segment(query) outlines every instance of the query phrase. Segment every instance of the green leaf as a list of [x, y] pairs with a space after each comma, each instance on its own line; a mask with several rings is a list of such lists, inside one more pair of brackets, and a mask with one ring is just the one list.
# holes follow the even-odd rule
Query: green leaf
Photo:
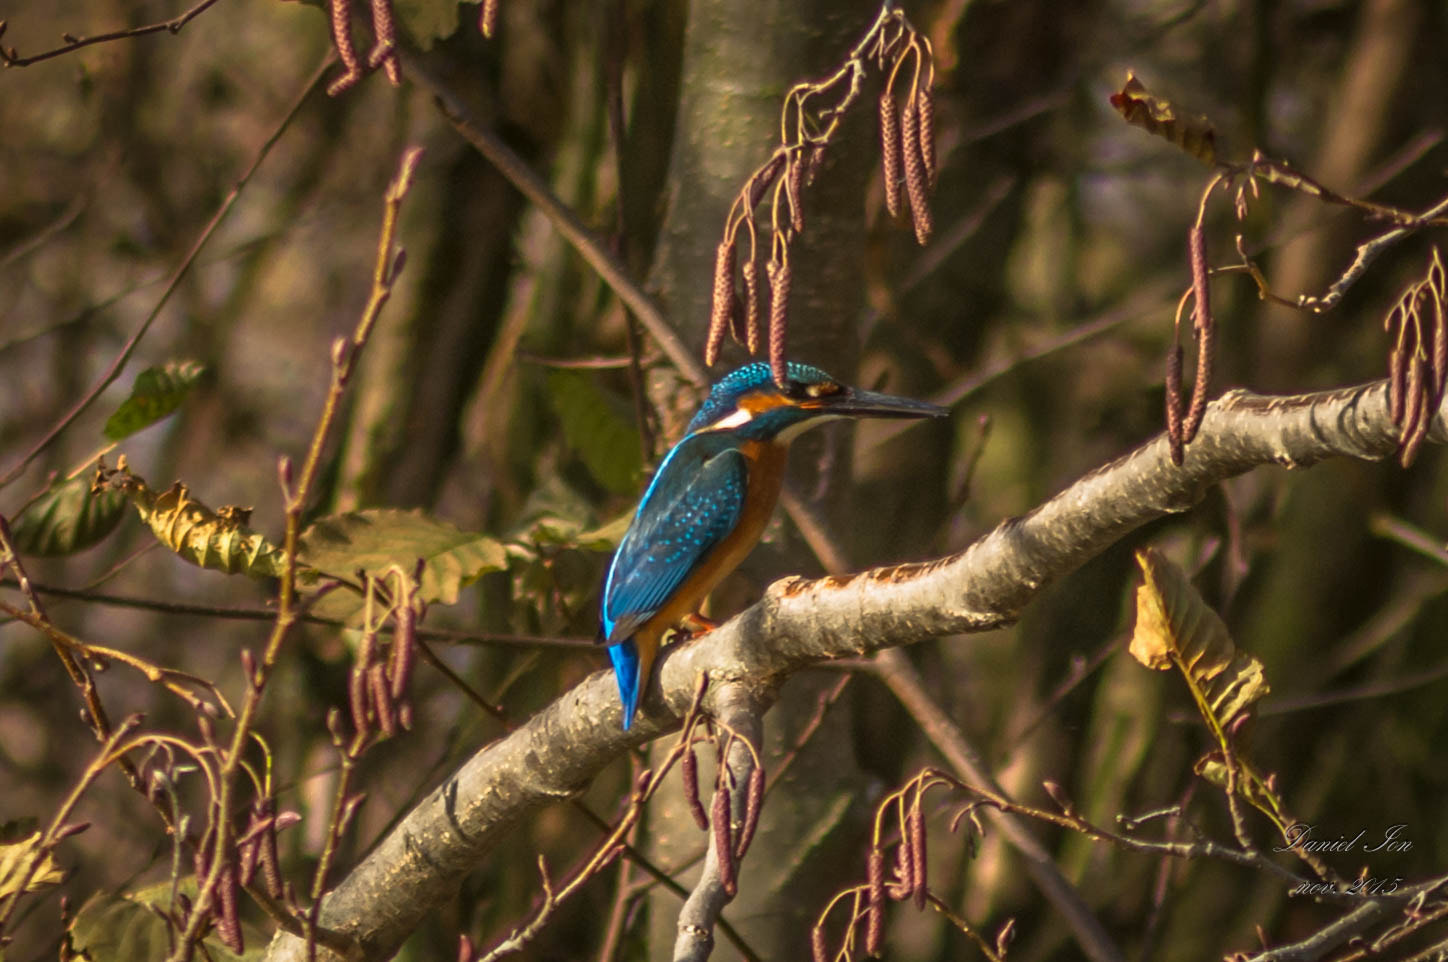
[[641, 469], [641, 459], [636, 430], [611, 399], [599, 390], [592, 379], [578, 372], [566, 370], [556, 370], [549, 373], [548, 392], [551, 403], [562, 424], [567, 442], [581, 457], [591, 474], [606, 488], [617, 493], [632, 493], [636, 490]]
[[93, 492], [90, 479], [83, 476], [66, 481], [58, 481], [39, 499], [12, 521], [12, 532], [16, 549], [23, 554], [43, 556], [67, 555], [84, 550], [98, 543], [115, 529], [124, 515], [126, 499], [119, 491]]
[[454, 604], [461, 589], [484, 574], [505, 569], [507, 561], [503, 545], [493, 537], [464, 531], [447, 522], [427, 516], [421, 512], [390, 509], [371, 509], [319, 519], [301, 535], [300, 559], [307, 565], [323, 573], [352, 582], [358, 570], [379, 576], [394, 564], [410, 573], [420, 558], [424, 562], [420, 590], [423, 601]]
[[[170, 955], [170, 926], [157, 912], [165, 913], [170, 907], [171, 882], [162, 882], [118, 895], [97, 893], [84, 904], [71, 923], [69, 932], [72, 949], [95, 962], [124, 962], [165, 959]], [[196, 955], [226, 962], [253, 962], [262, 958], [266, 947], [266, 934], [255, 927], [243, 924], [243, 934], [248, 950], [244, 955], [237, 955], [221, 944], [213, 934], [202, 940], [206, 952]], [[187, 878], [178, 888], [193, 900], [197, 891], [194, 878]]]
[[25, 892], [32, 892], [59, 883], [63, 878], [63, 872], [57, 865], [49, 852], [39, 852], [41, 833], [37, 831], [19, 842], [0, 845], [0, 900], [19, 893], [23, 879]]
[[421, 49], [428, 51], [436, 40], [447, 38], [457, 31], [459, 24], [458, 5], [456, 0], [393, 0], [393, 8], [398, 18]]
[[193, 361], [170, 362], [163, 367], [151, 367], [141, 372], [136, 378], [131, 394], [109, 418], [104, 427], [104, 436], [113, 441], [119, 441], [144, 429], [170, 415], [181, 405], [205, 371], [205, 366]]

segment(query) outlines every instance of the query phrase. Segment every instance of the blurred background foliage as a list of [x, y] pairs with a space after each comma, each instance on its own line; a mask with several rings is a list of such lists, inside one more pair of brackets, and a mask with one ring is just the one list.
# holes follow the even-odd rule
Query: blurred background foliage
[[[829, 518], [858, 565], [951, 552], [1162, 428], [1162, 372], [1176, 299], [1187, 286], [1186, 235], [1208, 172], [1190, 157], [1122, 122], [1106, 102], [1131, 67], [1153, 90], [1212, 117], [1237, 158], [1256, 146], [1346, 193], [1422, 210], [1442, 195], [1448, 156], [1448, 9], [1433, 0], [1094, 0], [1078, 3], [941, 0], [905, 5], [936, 49], [939, 176], [933, 241], [923, 249], [883, 212], [870, 93], [807, 202], [853, 226], [804, 236], [803, 279], [849, 265], [850, 309], [794, 307], [792, 356], [903, 394], [963, 393], [950, 431], [888, 438], [877, 425], [837, 429], [795, 459], [805, 496], [830, 492]], [[608, 542], [580, 536], [626, 514], [680, 415], [665, 409], [654, 447], [639, 443], [621, 304], [539, 214], [454, 132], [423, 92], [374, 76], [335, 99], [314, 88], [115, 386], [0, 497], [3, 515], [91, 456], [141, 368], [194, 359], [208, 370], [171, 420], [123, 442], [131, 465], [158, 489], [179, 478], [206, 504], [255, 506], [251, 526], [275, 538], [282, 524], [275, 458], [303, 452], [327, 386], [330, 341], [351, 328], [366, 298], [384, 189], [405, 143], [427, 148], [399, 232], [409, 262], [351, 391], [316, 514], [370, 507], [416, 508], [510, 542], [509, 565], [428, 614], [441, 657], [510, 720], [520, 720], [605, 662], [588, 644]], [[1013, 629], [916, 645], [909, 654], [1012, 792], [1037, 803], [1049, 778], [1100, 822], [1189, 799], [1191, 818], [1213, 836], [1230, 835], [1222, 799], [1190, 772], [1208, 743], [1182, 687], [1124, 656], [1135, 547], [1153, 543], [1190, 569], [1242, 648], [1261, 658], [1273, 693], [1259, 706], [1252, 751], [1298, 814], [1331, 839], [1405, 824], [1411, 852], [1340, 857], [1338, 871], [1413, 878], [1443, 869], [1448, 851], [1444, 637], [1448, 487], [1441, 450], [1429, 445], [1414, 468], [1334, 462], [1303, 472], [1263, 469], [1209, 491], [1196, 509], [1132, 535], [1044, 595]], [[0, 77], [0, 468], [17, 460], [100, 375], [331, 47], [325, 15], [308, 4], [234, 0], [211, 7], [182, 31], [90, 47]], [[700, 143], [685, 92], [769, 76], [761, 116], [772, 117], [789, 82], [827, 69], [874, 18], [870, 4], [841, 5], [810, 57], [770, 37], [787, 4], [504, 1], [498, 39], [478, 36], [475, 7], [412, 5], [437, 21], [428, 56], [446, 80], [659, 295], [688, 343], [701, 344], [710, 278], [676, 253], [685, 242], [713, 251], [727, 205], [683, 182], [678, 145]], [[132, 517], [97, 546], [65, 558], [26, 560], [38, 582], [83, 592], [50, 600], [52, 618], [71, 633], [240, 688], [239, 650], [260, 645], [264, 628], [232, 613], [266, 611], [268, 585], [181, 565]], [[1308, 934], [1335, 914], [1264, 876], [1206, 861], [1167, 864], [1041, 827], [1040, 833], [1130, 959], [1200, 959]], [[1263, 304], [1240, 275], [1212, 285], [1222, 342], [1217, 385], [1309, 391], [1383, 375], [1382, 315], [1427, 262], [1429, 234], [1386, 255], [1334, 312], [1319, 317]], [[53, 811], [93, 751], [72, 687], [39, 636], [24, 626], [0, 623], [0, 821], [13, 838]], [[344, 699], [349, 652], [340, 631], [308, 626], [287, 649], [260, 727], [274, 748], [283, 804], [305, 819], [280, 839], [291, 878], [304, 879], [318, 855], [336, 763], [322, 718]], [[7, 959], [53, 955], [59, 898], [137, 889], [166, 877], [170, 847], [147, 804], [113, 775], [78, 810], [94, 826], [59, 849], [65, 884], [28, 904]], [[411, 803], [502, 727], [434, 670], [418, 672], [415, 730], [365, 756], [366, 803], [340, 857], [342, 871]], [[460, 930], [485, 943], [507, 931], [537, 896], [536, 853], [568, 866], [599, 834], [574, 808], [559, 805], [518, 830], [401, 956], [451, 959]], [[987, 932], [1016, 918], [1015, 960], [1077, 957], [1079, 951], [996, 835], [972, 858], [932, 812], [931, 886]], [[1241, 230], [1278, 294], [1320, 293], [1379, 224], [1267, 187]], [[904, 710], [866, 676], [831, 711], [828, 752], [857, 770], [856, 814], [935, 756]], [[179, 13], [174, 2], [12, 4], [4, 43], [33, 53], [61, 36], [150, 23]], [[561, 912], [527, 958], [588, 958], [599, 953], [616, 894], [611, 871]], [[813, 918], [821, 891], [864, 877], [865, 822], [857, 816], [829, 837], [831, 873], [809, 887], [762, 892], [781, 916]], [[780, 573], [820, 570], [785, 521], [723, 591], [729, 613]], [[952, 960], [975, 950], [935, 915], [893, 908], [888, 957]], [[188, 708], [115, 668], [99, 680], [113, 714], [144, 710], [148, 727], [195, 732]], [[617, 958], [662, 957], [647, 936], [673, 924], [638, 888], [618, 910]], [[754, 32], [754, 45], [690, 76], [689, 28], [707, 20]], [[736, 188], [773, 145], [762, 139], [703, 141], [712, 176]], [[588, 806], [609, 818], [632, 777], [622, 762], [584, 793]], [[1206, 221], [1213, 264], [1233, 260], [1231, 205], [1214, 201]], [[188, 615], [102, 602], [97, 595], [203, 606]], [[623, 142], [609, 136], [609, 90], [623, 98]], [[670, 383], [666, 366], [646, 351], [653, 383]], [[766, 832], [749, 860], [771, 862]]]

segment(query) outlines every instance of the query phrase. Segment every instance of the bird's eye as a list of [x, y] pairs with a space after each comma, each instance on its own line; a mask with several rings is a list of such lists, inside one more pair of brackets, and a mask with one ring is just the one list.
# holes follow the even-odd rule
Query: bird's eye
[[805, 388], [805, 393], [812, 398], [819, 398], [836, 395], [841, 391], [841, 385], [834, 382], [826, 382], [809, 383]]

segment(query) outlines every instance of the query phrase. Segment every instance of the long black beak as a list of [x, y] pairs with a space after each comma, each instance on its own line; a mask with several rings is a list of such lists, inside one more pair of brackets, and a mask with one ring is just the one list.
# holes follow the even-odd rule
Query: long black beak
[[926, 402], [908, 398], [851, 388], [845, 392], [829, 399], [819, 409], [833, 415], [849, 417], [892, 418], [908, 418], [944, 417], [950, 414], [949, 409]]

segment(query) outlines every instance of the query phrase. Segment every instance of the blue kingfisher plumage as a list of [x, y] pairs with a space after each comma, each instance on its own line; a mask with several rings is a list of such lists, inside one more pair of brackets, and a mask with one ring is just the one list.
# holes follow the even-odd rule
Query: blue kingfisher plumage
[[624, 729], [629, 727], [665, 633], [694, 614], [709, 592], [743, 561], [760, 537], [772, 513], [782, 485], [787, 445], [804, 430], [841, 417], [917, 418], [947, 416], [948, 410], [929, 403], [848, 387], [816, 367], [789, 362], [785, 387], [776, 386], [768, 363], [752, 363], [734, 371], [715, 384], [676, 445], [667, 454], [645, 492], [634, 517], [611, 562], [603, 590], [599, 642], [608, 645], [622, 700]]

